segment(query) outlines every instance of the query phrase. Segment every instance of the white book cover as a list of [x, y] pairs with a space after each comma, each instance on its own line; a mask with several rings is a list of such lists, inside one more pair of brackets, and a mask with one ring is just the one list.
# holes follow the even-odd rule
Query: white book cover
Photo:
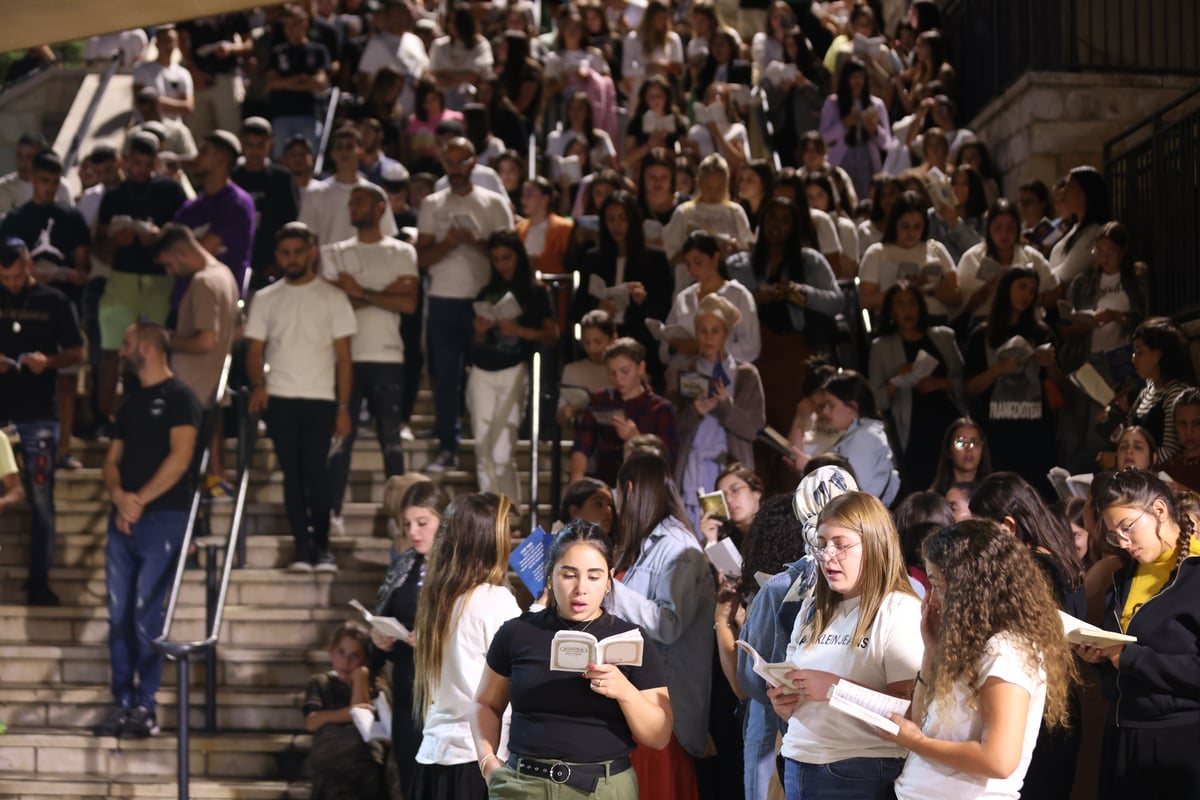
[[511, 292], [506, 292], [499, 300], [494, 303], [479, 301], [473, 303], [473, 309], [476, 316], [495, 321], [509, 321], [518, 319], [521, 315], [522, 311], [520, 304]]
[[1091, 363], [1084, 363], [1081, 367], [1070, 375], [1072, 382], [1085, 392], [1092, 400], [1102, 406], [1108, 406], [1116, 396], [1114, 391]]
[[933, 374], [939, 363], [938, 359], [924, 349], [920, 349], [914, 361], [912, 370], [904, 375], [894, 376], [890, 382], [898, 388], [913, 388], [923, 379]]
[[931, 198], [935, 203], [950, 208], [954, 208], [958, 206], [957, 198], [954, 192], [951, 179], [937, 167], [933, 167], [926, 173], [926, 181]]
[[593, 274], [589, 277], [588, 294], [598, 300], [611, 302], [617, 309], [619, 313], [626, 310], [630, 302], [630, 295], [627, 286], [623, 284], [610, 287], [597, 275]]
[[381, 634], [405, 642], [410, 642], [411, 633], [403, 624], [393, 617], [387, 617], [375, 615], [370, 612], [355, 598], [348, 603], [359, 612], [365, 622]]
[[845, 680], [839, 680], [832, 688], [828, 699], [830, 707], [893, 734], [899, 733], [899, 726], [889, 718], [890, 714], [906, 715], [910, 705], [909, 701], [869, 689]]
[[550, 155], [550, 180], [558, 181], [565, 177], [570, 184], [579, 183], [582, 179], [582, 166], [577, 155], [566, 156]]
[[778, 61], [771, 61], [764, 71], [764, 77], [771, 83], [777, 86], [787, 83], [794, 83], [798, 78], [798, 69], [796, 65]]
[[1075, 617], [1060, 610], [1059, 614], [1063, 624], [1065, 634], [1069, 642], [1073, 644], [1089, 644], [1099, 648], [1110, 647], [1114, 645], [1132, 643], [1137, 641], [1137, 637], [1105, 630]]
[[694, 338], [694, 331], [690, 330], [684, 326], [679, 324], [675, 324], [667, 325], [660, 321], [646, 318], [645, 323], [648, 331], [652, 336], [660, 341], [685, 340]]
[[777, 688], [785, 686], [794, 688], [794, 683], [787, 679], [787, 674], [798, 668], [790, 662], [766, 662], [756, 650], [748, 643], [743, 640], [738, 640], [735, 645], [745, 652], [750, 658], [753, 672], [763, 678], [770, 687]]
[[724, 107], [720, 100], [715, 100], [712, 104], [695, 103], [693, 107], [693, 113], [697, 124], [702, 125], [706, 125], [710, 123], [714, 123], [720, 128], [727, 126], [728, 122]]
[[743, 564], [743, 559], [732, 539], [726, 538], [708, 544], [705, 548], [705, 553], [711, 564], [726, 576], [731, 577], [740, 576]]
[[551, 671], [585, 672], [590, 664], [607, 664], [627, 666], [642, 666], [644, 640], [639, 630], [635, 629], [599, 640], [588, 631], [558, 631], [552, 640], [550, 666]]
[[674, 114], [660, 115], [652, 110], [647, 110], [643, 115], [642, 119], [643, 133], [647, 135], [657, 132], [661, 132], [667, 134], [671, 134], [675, 132], [677, 128], [677, 122]]

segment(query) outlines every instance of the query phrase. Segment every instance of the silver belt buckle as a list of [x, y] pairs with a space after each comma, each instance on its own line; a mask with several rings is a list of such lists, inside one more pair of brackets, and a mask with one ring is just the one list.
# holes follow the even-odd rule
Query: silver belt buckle
[[571, 771], [570, 766], [564, 762], [557, 761], [550, 765], [550, 780], [555, 783], [560, 785], [564, 784], [570, 779]]

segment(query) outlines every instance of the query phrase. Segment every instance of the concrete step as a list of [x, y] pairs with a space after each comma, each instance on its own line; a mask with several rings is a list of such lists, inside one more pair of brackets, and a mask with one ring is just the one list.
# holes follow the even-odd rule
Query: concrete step
[[[227, 597], [227, 606], [243, 606], [327, 608], [345, 609], [351, 599], [356, 599], [368, 606], [372, 604], [385, 572], [384, 568], [365, 570], [344, 569], [337, 574], [291, 574], [275, 569], [246, 569], [233, 570]], [[108, 600], [103, 566], [55, 569], [52, 576], [55, 591], [65, 605], [103, 606]], [[21, 604], [25, 602], [25, 593], [22, 587], [29, 571], [25, 568], [18, 566], [0, 567], [0, 604]], [[183, 606], [203, 606], [205, 602], [204, 570], [187, 570], [178, 601]]]
[[[74, 775], [59, 773], [48, 776], [30, 772], [7, 772], [0, 779], [0, 797], [4, 800], [40, 800], [69, 797], [75, 800], [100, 800], [104, 798], [178, 798], [177, 785], [174, 781], [150, 776], [141, 778], [133, 776], [118, 779], [86, 774]], [[306, 782], [266, 781], [227, 779], [212, 780], [198, 779], [189, 781], [190, 800], [306, 800], [311, 796], [310, 787]]]
[[[0, 717], [7, 725], [34, 728], [54, 727], [88, 732], [112, 705], [112, 696], [108, 687], [45, 687], [34, 684], [6, 683], [0, 687]], [[224, 732], [241, 731], [295, 731], [303, 728], [302, 704], [303, 684], [298, 687], [278, 689], [219, 689], [217, 693], [218, 729]], [[177, 689], [164, 687], [158, 694], [158, 723], [165, 730], [177, 730]], [[192, 731], [198, 731], [204, 723], [204, 690], [194, 687], [189, 694]]]
[[[79, 688], [108, 685], [110, 678], [108, 647], [106, 643], [69, 645], [0, 644], [0, 686], [19, 683], [27, 683], [46, 687]], [[327, 670], [330, 662], [323, 641], [319, 647], [235, 647], [222, 642], [217, 648], [217, 684], [225, 689], [293, 689], [303, 686], [310, 675]], [[190, 673], [190, 682], [193, 687], [204, 686], [203, 663], [196, 661]], [[175, 662], [164, 663], [163, 687], [176, 686]]]
[[[81, 734], [76, 730], [15, 727], [0, 742], [0, 780], [9, 780], [12, 772], [52, 777], [56, 781], [67, 775], [104, 776], [108, 781], [151, 777], [175, 781], [177, 742], [174, 736], [166, 734], [143, 740], [100, 738]], [[190, 773], [195, 778], [221, 778], [295, 780], [310, 746], [311, 737], [304, 734], [260, 734], [193, 735], [190, 740]]]

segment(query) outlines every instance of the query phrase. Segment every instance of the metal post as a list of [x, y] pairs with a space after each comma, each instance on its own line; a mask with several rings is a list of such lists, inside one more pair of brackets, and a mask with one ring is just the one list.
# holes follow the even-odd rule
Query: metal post
[[[205, 650], [205, 732], [215, 733], [217, 729], [217, 663], [216, 644]], [[207, 544], [206, 551], [205, 578], [206, 582], [206, 631], [212, 631], [214, 627], [219, 588], [216, 569], [217, 549], [216, 544]]]
[[530, 444], [531, 448], [530, 529], [536, 528], [538, 523], [539, 479], [539, 447], [541, 420], [541, 379], [542, 357], [541, 352], [534, 352], [532, 367], [532, 396]]
[[189, 674], [188, 654], [184, 653], [177, 659], [177, 710], [178, 716], [177, 725], [178, 733], [177, 776], [178, 800], [189, 800], [189, 772], [190, 768], [189, 731], [189, 700], [188, 696]]

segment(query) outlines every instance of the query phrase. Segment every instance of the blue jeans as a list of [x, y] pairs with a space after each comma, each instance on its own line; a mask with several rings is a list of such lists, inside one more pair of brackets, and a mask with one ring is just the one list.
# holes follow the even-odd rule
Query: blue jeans
[[132, 526], [130, 536], [116, 530], [114, 515], [110, 514], [106, 552], [106, 579], [108, 596], [111, 685], [115, 703], [126, 708], [141, 706], [154, 711], [156, 693], [161, 683], [163, 657], [153, 649], [151, 642], [161, 634], [165, 615], [164, 603], [173, 581], [176, 562], [185, 532], [188, 515], [186, 511], [148, 511]]
[[400, 434], [402, 422], [401, 411], [404, 376], [404, 364], [363, 362], [353, 364], [353, 385], [350, 405], [352, 421], [350, 431], [336, 454], [329, 461], [329, 477], [331, 488], [331, 509], [335, 515], [341, 514], [350, 468], [352, 452], [357, 433], [357, 414], [364, 398], [376, 423], [377, 437], [383, 454], [385, 475], [389, 477], [404, 474], [404, 456]]
[[806, 764], [789, 759], [785, 759], [784, 786], [786, 800], [884, 800], [893, 796], [893, 785], [903, 766], [904, 758], [852, 758], [825, 764]]
[[282, 160], [287, 141], [296, 134], [304, 135], [313, 151], [317, 151], [322, 130], [322, 120], [314, 114], [310, 115], [292, 115], [278, 116], [272, 119], [273, 137], [274, 144], [272, 158], [276, 160]]
[[29, 577], [29, 589], [48, 588], [48, 579], [56, 528], [54, 496], [56, 451], [58, 446], [60, 427], [56, 420], [49, 419], [15, 423], [20, 440], [20, 450], [24, 463], [22, 479], [32, 514]]
[[457, 452], [459, 443], [460, 415], [463, 397], [465, 369], [470, 360], [474, 333], [472, 300], [430, 297], [428, 305], [427, 338], [430, 366], [434, 383], [436, 410], [434, 433], [439, 442], [439, 450]]

